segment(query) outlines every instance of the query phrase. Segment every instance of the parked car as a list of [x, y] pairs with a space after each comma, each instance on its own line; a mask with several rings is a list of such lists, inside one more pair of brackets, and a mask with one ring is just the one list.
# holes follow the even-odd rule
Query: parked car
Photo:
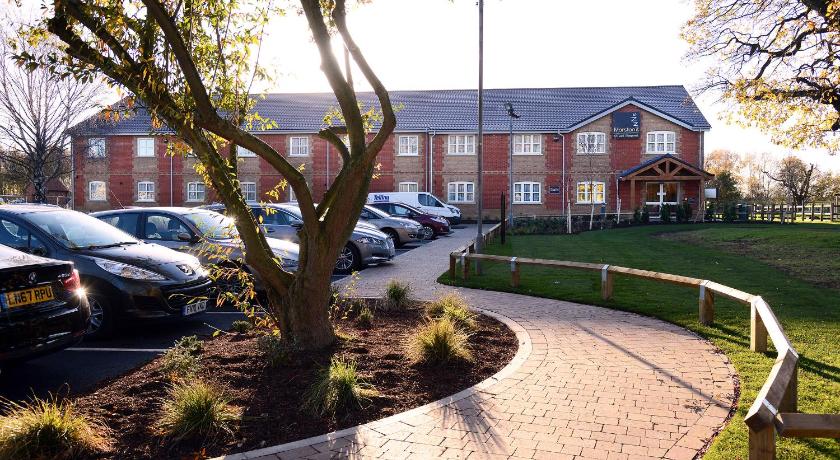
[[421, 239], [432, 239], [437, 236], [452, 234], [448, 219], [425, 213], [416, 208], [403, 203], [380, 202], [369, 205], [395, 217], [410, 219], [416, 222], [422, 226], [421, 235]]
[[[0, 343], [0, 363], [20, 361], [63, 349], [77, 343], [83, 338], [90, 319], [90, 311], [86, 296], [81, 288], [79, 274], [72, 263], [36, 256], [0, 244]], [[0, 233], [12, 242], [4, 225], [0, 229]]]
[[422, 234], [422, 226], [416, 222], [406, 218], [394, 217], [383, 211], [372, 206], [366, 205], [362, 210], [360, 214], [360, 221], [374, 225], [379, 230], [391, 237], [394, 242], [395, 246], [399, 247], [411, 242], [417, 241]]
[[[347, 244], [336, 261], [335, 270], [340, 273], [347, 273], [360, 269], [365, 266], [390, 261], [395, 255], [395, 246], [393, 241], [385, 234], [379, 231], [374, 225], [363, 222], [358, 222]], [[286, 238], [296, 243], [300, 241], [297, 232], [303, 223], [299, 207], [296, 203], [267, 203], [249, 205], [256, 218], [262, 217], [263, 222], [261, 226], [269, 237], [269, 241], [279, 238]], [[225, 207], [222, 203], [203, 206], [203, 208], [225, 213]]]
[[367, 204], [384, 203], [403, 203], [415, 207], [424, 213], [446, 218], [453, 226], [461, 223], [461, 212], [459, 208], [444, 203], [439, 199], [430, 193], [426, 192], [376, 192], [368, 194]]
[[196, 257], [178, 252], [156, 244], [147, 244], [122, 231], [86, 214], [49, 205], [1, 205], [0, 210], [0, 243], [32, 254], [73, 262], [80, 274], [82, 287], [86, 290], [91, 312], [91, 318], [88, 333], [94, 336], [107, 336], [114, 332], [116, 326], [128, 320], [143, 319], [166, 319], [179, 318], [203, 312], [212, 289], [212, 282]]

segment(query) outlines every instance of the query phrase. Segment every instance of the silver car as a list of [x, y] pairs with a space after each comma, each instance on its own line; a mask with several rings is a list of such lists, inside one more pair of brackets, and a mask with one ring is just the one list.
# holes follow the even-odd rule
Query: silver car
[[367, 204], [362, 210], [360, 216], [360, 221], [374, 225], [378, 229], [392, 238], [396, 246], [399, 247], [407, 243], [418, 241], [422, 233], [422, 225], [412, 220], [398, 217], [394, 217], [381, 210]]
[[[223, 252], [227, 260], [242, 260], [243, 245], [231, 218], [213, 211], [202, 209], [178, 207], [158, 207], [156, 208], [136, 208], [98, 212], [91, 215], [149, 243], [154, 243], [184, 252], [194, 253], [203, 263], [220, 263], [219, 253]], [[269, 238], [267, 240], [275, 256], [281, 259], [284, 270], [294, 272], [298, 269], [299, 249], [298, 244], [284, 240]]]

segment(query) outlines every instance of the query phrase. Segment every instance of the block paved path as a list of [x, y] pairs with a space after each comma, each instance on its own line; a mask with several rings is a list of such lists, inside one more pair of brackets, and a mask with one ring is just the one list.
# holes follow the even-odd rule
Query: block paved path
[[[513, 294], [456, 288], [473, 306], [506, 322], [517, 334], [520, 346], [514, 360], [494, 377], [446, 399], [375, 422], [313, 438], [226, 457], [230, 459], [414, 458], [525, 459], [693, 459], [724, 424], [735, 399], [734, 370], [726, 356], [705, 340], [681, 328], [652, 318], [593, 306]], [[356, 284], [359, 295], [381, 295], [388, 280], [395, 278], [411, 282], [416, 299], [429, 299], [453, 288], [435, 283], [436, 277], [448, 267], [448, 254], [475, 236], [475, 226], [470, 226], [396, 258], [392, 264], [364, 270]]]

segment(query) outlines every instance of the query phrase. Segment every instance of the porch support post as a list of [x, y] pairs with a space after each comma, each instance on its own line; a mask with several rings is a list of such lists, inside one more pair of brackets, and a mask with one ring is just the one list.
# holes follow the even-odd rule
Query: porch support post
[[636, 183], [635, 179], [631, 179], [630, 183], [631, 189], [631, 191], [630, 200], [634, 210], [635, 210], [638, 205], [638, 204], [636, 200]]

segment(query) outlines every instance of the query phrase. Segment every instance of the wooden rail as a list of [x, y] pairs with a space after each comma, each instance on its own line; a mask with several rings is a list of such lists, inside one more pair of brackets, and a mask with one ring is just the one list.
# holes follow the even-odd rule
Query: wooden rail
[[793, 347], [769, 305], [760, 297], [711, 281], [683, 276], [604, 264], [501, 256], [473, 253], [474, 245], [468, 245], [450, 254], [450, 279], [456, 279], [459, 263], [462, 277], [466, 280], [470, 275], [470, 260], [510, 264], [511, 286], [519, 287], [522, 266], [531, 266], [580, 270], [600, 273], [602, 299], [612, 299], [615, 275], [620, 275], [652, 280], [698, 289], [698, 316], [701, 324], [709, 325], [714, 322], [715, 296], [725, 297], [750, 307], [750, 347], [752, 351], [764, 353], [768, 351], [768, 337], [776, 350], [777, 357], [767, 379], [745, 417], [745, 422], [749, 428], [749, 460], [768, 460], [776, 458], [775, 436], [806, 438], [822, 437], [827, 438], [840, 438], [840, 414], [797, 414], [798, 372], [799, 355]]

